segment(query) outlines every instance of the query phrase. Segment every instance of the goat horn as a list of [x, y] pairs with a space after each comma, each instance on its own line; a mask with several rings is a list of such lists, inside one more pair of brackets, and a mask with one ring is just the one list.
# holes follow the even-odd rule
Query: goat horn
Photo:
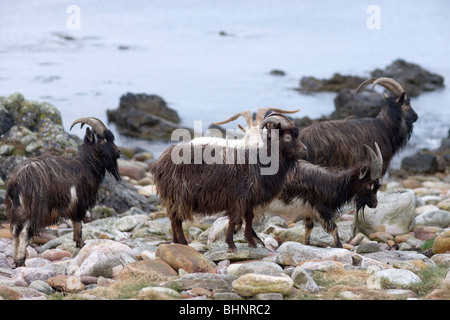
[[377, 84], [381, 85], [382, 86], [392, 93], [399, 96], [404, 92], [404, 90], [400, 84], [398, 82], [391, 78], [384, 77], [380, 77], [373, 82], [373, 87]]
[[369, 79], [360, 84], [357, 89], [356, 92], [357, 94], [365, 85], [369, 84], [373, 84], [372, 87], [373, 88], [378, 84], [382, 86], [392, 93], [399, 96], [405, 91], [402, 87], [398, 82], [391, 78], [383, 77], [381, 77], [376, 79], [375, 78]]
[[77, 119], [73, 122], [70, 128], [70, 131], [76, 124], [81, 123], [81, 128], [86, 124], [92, 127], [93, 130], [98, 134], [103, 134], [107, 129], [103, 122], [97, 118], [93, 117], [85, 117]]
[[293, 110], [294, 111], [280, 109], [276, 108], [264, 107], [266, 108], [259, 108], [256, 115], [255, 120], [256, 120], [256, 124], [260, 124], [263, 120], [268, 111], [272, 111], [278, 113], [283, 113], [292, 114], [297, 112], [301, 109]]
[[371, 180], [374, 180], [382, 178], [383, 160], [382, 155], [378, 145], [375, 141], [375, 146], [377, 153], [374, 152], [369, 146], [365, 144], [364, 146], [368, 149], [370, 155], [371, 161], [371, 174], [370, 176]]
[[219, 125], [223, 124], [236, 120], [239, 116], [243, 116], [244, 117], [246, 121], [248, 126], [251, 127], [253, 124], [253, 120], [252, 113], [249, 111], [244, 111], [239, 113], [238, 113], [226, 120], [219, 122], [215, 122], [212, 124]]
[[279, 124], [280, 123], [282, 127], [283, 128], [290, 127], [293, 125], [289, 118], [286, 116], [280, 113], [272, 113], [263, 120], [260, 125], [260, 128], [262, 128], [269, 123]]
[[366, 80], [359, 85], [356, 91], [357, 94], [362, 88], [368, 84], [370, 84], [376, 81], [376, 80], [377, 79], [374, 78]]

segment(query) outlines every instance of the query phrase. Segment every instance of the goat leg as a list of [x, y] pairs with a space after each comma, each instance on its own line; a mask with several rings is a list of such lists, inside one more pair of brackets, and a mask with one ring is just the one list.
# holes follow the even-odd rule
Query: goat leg
[[311, 232], [314, 227], [314, 220], [311, 218], [310, 217], [306, 217], [304, 220], [305, 229], [304, 242], [305, 245], [310, 245], [310, 236]]
[[[231, 252], [236, 252], [237, 250], [237, 249], [233, 240], [233, 236], [235, 231], [236, 225], [240, 222], [237, 222], [229, 216], [229, 225], [226, 234], [226, 238], [225, 240], [228, 245], [230, 253]], [[241, 224], [242, 226], [242, 221]]]
[[255, 239], [255, 238], [261, 241], [252, 227], [252, 223], [254, 215], [252, 210], [247, 210], [245, 213], [244, 217], [245, 223], [244, 235], [250, 247], [252, 247], [256, 248], [257, 246]]
[[171, 223], [172, 230], [173, 236], [173, 241], [174, 243], [178, 243], [186, 245], [188, 244], [183, 232], [182, 225], [183, 221], [177, 218], [177, 214], [176, 211], [172, 212], [173, 211], [169, 212], [169, 216]]
[[20, 267], [25, 265], [26, 255], [27, 251], [26, 250], [28, 244], [31, 238], [30, 234], [29, 236], [28, 226], [26, 223], [25, 226], [16, 227], [18, 226], [11, 227], [13, 228], [12, 236], [14, 255], [13, 259], [16, 267]]
[[338, 228], [334, 221], [332, 220], [330, 220], [326, 221], [321, 219], [320, 222], [322, 226], [326, 231], [332, 235], [334, 239], [335, 245], [338, 248], [342, 248], [342, 244], [340, 240], [338, 232]]
[[83, 239], [82, 238], [82, 225], [81, 221], [76, 221], [72, 220], [73, 228], [73, 239], [76, 244], [77, 249], [78, 248], [82, 248], [84, 245], [85, 244]]

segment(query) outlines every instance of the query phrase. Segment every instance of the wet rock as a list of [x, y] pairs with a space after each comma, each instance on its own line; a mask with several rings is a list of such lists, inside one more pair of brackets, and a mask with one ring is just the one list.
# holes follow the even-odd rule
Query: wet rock
[[432, 91], [444, 87], [444, 78], [437, 74], [432, 73], [416, 64], [407, 62], [401, 59], [397, 59], [383, 70], [377, 69], [371, 72], [371, 76], [375, 78], [380, 77], [389, 77], [395, 79], [402, 84], [402, 86], [407, 94], [411, 97], [418, 96], [421, 92]]
[[386, 232], [394, 236], [399, 234], [403, 234], [411, 231], [414, 226], [414, 212], [416, 200], [414, 192], [409, 189], [395, 189], [384, 192], [378, 192], [378, 206], [375, 208], [365, 208], [364, 220], [360, 214], [355, 220], [355, 223], [360, 231], [368, 235], [377, 232]]
[[437, 157], [433, 154], [423, 152], [419, 152], [411, 156], [407, 156], [402, 159], [401, 166], [402, 169], [409, 173], [426, 174], [434, 174], [439, 170]]
[[362, 91], [356, 95], [355, 89], [359, 84], [349, 89], [344, 89], [340, 91], [334, 99], [335, 111], [332, 115], [332, 118], [337, 119], [344, 119], [348, 117], [362, 118], [363, 117], [376, 117], [385, 104], [385, 100], [383, 96], [377, 92], [371, 91]]
[[348, 88], [357, 88], [361, 82], [365, 81], [367, 79], [359, 77], [347, 75], [343, 75], [336, 73], [329, 79], [318, 79], [310, 76], [306, 77], [302, 77], [300, 81], [300, 86], [297, 90], [307, 93], [316, 92], [329, 91], [334, 92], [338, 92], [343, 89]]
[[170, 141], [173, 130], [181, 128], [178, 124], [180, 120], [176, 111], [168, 107], [166, 103], [161, 97], [154, 95], [127, 93], [120, 98], [119, 108], [112, 110], [107, 110], [108, 120], [116, 123], [119, 132], [124, 135], [152, 140], [161, 140]]

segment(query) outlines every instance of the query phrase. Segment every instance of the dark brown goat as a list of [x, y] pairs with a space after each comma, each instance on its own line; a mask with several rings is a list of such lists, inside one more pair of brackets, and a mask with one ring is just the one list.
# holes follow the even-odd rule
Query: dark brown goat
[[82, 236], [82, 222], [88, 209], [95, 205], [99, 187], [107, 170], [117, 181], [121, 181], [116, 160], [120, 157], [121, 152], [114, 143], [114, 135], [99, 119], [89, 117], [76, 120], [71, 127], [78, 123], [90, 125], [93, 130], [86, 128], [86, 134], [77, 157], [71, 158], [46, 154], [28, 159], [15, 168], [8, 183], [5, 200], [7, 217], [10, 222], [13, 242], [14, 260], [16, 266], [24, 266], [27, 245], [32, 237], [38, 235], [46, 227], [55, 223], [62, 218], [72, 219], [74, 234], [73, 238], [77, 247], [82, 247], [84, 243]]
[[384, 161], [382, 173], [384, 175], [393, 156], [405, 147], [412, 133], [414, 123], [419, 117], [410, 105], [410, 101], [400, 84], [391, 78], [368, 79], [360, 85], [357, 91], [367, 84], [380, 85], [386, 88], [393, 95], [386, 98], [386, 103], [376, 118], [366, 118], [324, 121], [313, 124], [302, 131], [299, 138], [308, 148], [307, 161], [327, 167], [349, 168], [359, 164], [365, 155], [360, 147], [363, 143], [374, 149], [374, 141], [378, 142]]
[[281, 194], [274, 200], [265, 206], [257, 208], [256, 212], [261, 213], [268, 212], [282, 216], [294, 217], [298, 220], [303, 218], [306, 229], [304, 243], [309, 245], [310, 234], [314, 226], [314, 221], [318, 221], [327, 232], [333, 235], [336, 247], [342, 248], [337, 227], [334, 221], [343, 205], [353, 200], [355, 201], [357, 213], [366, 206], [373, 208], [377, 206], [377, 191], [381, 185], [380, 181], [382, 173], [383, 159], [377, 144], [375, 143], [377, 154], [366, 145], [371, 160], [351, 169], [329, 169], [300, 160], [294, 170], [289, 174], [287, 183]]
[[[281, 116], [273, 116], [261, 123], [261, 127], [275, 123], [279, 133], [279, 140], [273, 135], [272, 130], [268, 130], [267, 137], [267, 143], [262, 147], [244, 147], [245, 161], [229, 163], [221, 160], [242, 150], [238, 148], [225, 147], [221, 149], [222, 155], [212, 163], [206, 163], [204, 158], [200, 164], [185, 163], [175, 164], [172, 158], [172, 152], [177, 146], [169, 147], [156, 162], [151, 165], [150, 170], [154, 177], [157, 192], [170, 217], [173, 234], [173, 242], [187, 244], [182, 228], [182, 221], [192, 218], [194, 213], [209, 215], [225, 211], [230, 221], [226, 236], [226, 241], [230, 250], [235, 251], [236, 247], [233, 241], [233, 235], [236, 224], [243, 219], [246, 224], [244, 235], [250, 246], [256, 247], [255, 234], [252, 228], [253, 210], [255, 206], [267, 203], [279, 194], [284, 186], [287, 174], [295, 165], [297, 161], [305, 156], [306, 149], [298, 138], [299, 130], [292, 123]], [[278, 162], [278, 170], [273, 174], [262, 174], [263, 164], [261, 157], [270, 153], [274, 160]], [[187, 146], [192, 157], [188, 159], [194, 161], [195, 145], [189, 142]], [[279, 149], [272, 150], [272, 145], [276, 146], [275, 142], [279, 142]], [[204, 145], [200, 151], [204, 152], [210, 145]]]

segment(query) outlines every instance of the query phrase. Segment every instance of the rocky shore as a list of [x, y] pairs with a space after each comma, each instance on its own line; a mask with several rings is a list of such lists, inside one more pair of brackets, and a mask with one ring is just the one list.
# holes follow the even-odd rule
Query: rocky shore
[[[228, 220], [220, 216], [200, 217], [183, 225], [190, 244], [186, 246], [172, 243], [171, 226], [165, 211], [158, 203], [152, 178], [147, 167], [154, 159], [151, 153], [141, 150], [124, 149], [124, 156], [119, 163], [119, 169], [124, 181], [119, 185], [107, 179], [102, 186], [98, 203], [89, 213], [83, 225], [83, 237], [87, 245], [80, 249], [75, 248], [71, 221], [63, 221], [46, 229], [45, 234], [35, 238], [29, 246], [25, 267], [13, 268], [11, 237], [3, 203], [6, 184], [13, 167], [26, 158], [49, 151], [70, 156], [76, 154], [81, 140], [77, 137], [64, 132], [59, 111], [49, 104], [27, 101], [19, 93], [0, 99], [0, 299], [19, 300], [84, 299], [88, 300], [121, 299], [196, 300], [291, 300], [314, 299], [337, 300], [421, 299], [450, 300], [450, 172], [445, 164], [434, 172], [415, 172], [406, 170], [385, 180], [379, 194], [379, 206], [374, 209], [366, 209], [364, 218], [355, 216], [352, 206], [344, 207], [337, 223], [344, 249], [334, 248], [333, 238], [317, 224], [311, 235], [311, 245], [302, 245], [305, 230], [302, 221], [267, 214], [256, 218], [254, 228], [265, 244], [252, 249], [246, 243], [242, 230], [234, 236], [238, 251], [231, 254], [224, 240]], [[448, 157], [448, 151], [442, 151], [442, 158]], [[137, 101], [128, 96], [125, 100]]]

